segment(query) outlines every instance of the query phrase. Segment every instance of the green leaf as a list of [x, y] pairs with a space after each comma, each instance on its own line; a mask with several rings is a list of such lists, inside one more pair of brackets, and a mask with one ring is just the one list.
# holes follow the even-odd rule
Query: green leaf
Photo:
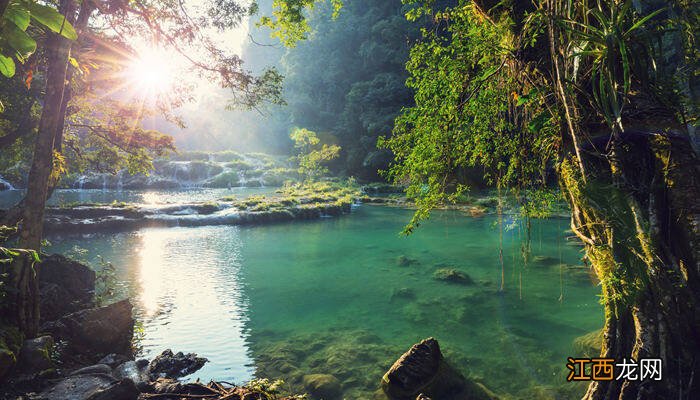
[[77, 33], [71, 24], [66, 20], [64, 16], [54, 9], [48, 6], [30, 2], [28, 6], [30, 10], [31, 16], [36, 21], [54, 32], [59, 34], [68, 39], [73, 40], [77, 40]]
[[7, 24], [2, 28], [2, 33], [8, 44], [16, 51], [20, 61], [30, 55], [36, 50], [37, 46], [36, 42], [25, 32], [13, 24]]
[[4, 104], [3, 105], [2, 101], [0, 101], [0, 113], [3, 113], [5, 109]]
[[622, 60], [623, 70], [623, 92], [626, 96], [629, 92], [630, 88], [630, 68], [628, 56], [627, 49], [623, 40], [619, 40], [620, 51]]
[[9, 78], [10, 77], [14, 76], [15, 72], [15, 64], [13, 60], [9, 57], [3, 56], [5, 55], [0, 54], [0, 71], [4, 76]]
[[664, 7], [649, 14], [638, 21], [623, 34], [623, 37], [625, 37], [646, 23], [646, 22], [660, 13], [665, 10], [665, 7]]
[[30, 21], [30, 14], [28, 10], [17, 3], [12, 3], [8, 5], [8, 6], [3, 16], [6, 20], [13, 22], [18, 28], [22, 30], [26, 30], [29, 25]]

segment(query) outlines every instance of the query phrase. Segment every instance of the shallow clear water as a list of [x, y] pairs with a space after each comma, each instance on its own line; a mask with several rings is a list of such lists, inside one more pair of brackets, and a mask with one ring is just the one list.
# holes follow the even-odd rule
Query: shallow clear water
[[[75, 245], [88, 249], [93, 263], [99, 254], [116, 265], [123, 290], [133, 295], [143, 332], [141, 343], [144, 357], [151, 357], [166, 348], [201, 354], [211, 361], [192, 377], [242, 382], [259, 375], [285, 379], [296, 389], [304, 373], [332, 373], [342, 381], [346, 398], [370, 398], [384, 372], [398, 356], [416, 342], [431, 335], [438, 339], [446, 356], [458, 369], [483, 382], [496, 393], [531, 399], [551, 386], [568, 393], [581, 389], [564, 382], [566, 357], [573, 356], [572, 339], [602, 326], [602, 310], [597, 298], [598, 290], [585, 271], [562, 270], [558, 263], [580, 265], [580, 248], [565, 241], [566, 219], [556, 219], [532, 222], [532, 253], [556, 258], [551, 264], [530, 262], [525, 268], [520, 257], [521, 231], [519, 222], [504, 233], [505, 292], [499, 293], [501, 270], [498, 253], [498, 231], [495, 217], [471, 218], [455, 212], [438, 212], [410, 238], [397, 235], [412, 211], [376, 206], [360, 206], [347, 216], [311, 221], [247, 227], [224, 226], [187, 228], [149, 229], [131, 233], [54, 238], [51, 251], [68, 251]], [[477, 284], [465, 286], [432, 279], [435, 269], [449, 266], [467, 272]], [[409, 260], [407, 267], [398, 262], [401, 256]]]
[[[210, 188], [199, 188], [171, 190], [145, 190], [83, 189], [58, 189], [48, 201], [48, 205], [67, 205], [77, 203], [101, 203], [124, 202], [144, 204], [152, 204], [213, 201], [225, 196], [236, 196], [245, 197], [251, 195], [272, 193], [279, 188], [273, 187], [261, 187], [255, 188], [235, 187], [230, 189]], [[5, 208], [11, 206], [20, 200], [24, 194], [23, 190], [0, 191], [0, 208]]]

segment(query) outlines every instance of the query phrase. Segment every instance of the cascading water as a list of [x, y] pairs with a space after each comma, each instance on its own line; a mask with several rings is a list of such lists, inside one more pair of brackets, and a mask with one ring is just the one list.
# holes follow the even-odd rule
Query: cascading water
[[76, 180], [75, 185], [76, 187], [77, 185], [77, 189], [83, 190], [86, 179], [87, 181], [87, 177], [86, 175], [82, 175]]
[[14, 186], [11, 183], [0, 176], [0, 190], [15, 190]]

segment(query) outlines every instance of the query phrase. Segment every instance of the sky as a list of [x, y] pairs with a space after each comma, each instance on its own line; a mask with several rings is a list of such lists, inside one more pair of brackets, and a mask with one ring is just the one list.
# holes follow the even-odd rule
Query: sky
[[[183, 130], [176, 125], [169, 122], [163, 117], [158, 115], [151, 117], [144, 121], [144, 128], [155, 129], [174, 136], [178, 147], [185, 150], [192, 149], [192, 143], [210, 143], [223, 135], [243, 135], [236, 131], [235, 121], [232, 121], [233, 112], [225, 108], [231, 96], [229, 89], [223, 89], [209, 79], [200, 77], [189, 69], [190, 63], [181, 55], [174, 50], [150, 52], [156, 56], [144, 55], [143, 61], [132, 67], [131, 75], [141, 77], [134, 80], [130, 90], [135, 97], [142, 96], [147, 92], [158, 91], [158, 86], [174, 83], [191, 85], [191, 100], [172, 112], [183, 121], [186, 126]], [[247, 16], [238, 27], [222, 32], [212, 29], [204, 32], [216, 42], [218, 47], [241, 56], [244, 46], [250, 43], [248, 35], [249, 20]], [[184, 3], [189, 15], [196, 15], [198, 8], [203, 4], [203, 0], [189, 0]], [[149, 53], [150, 43], [137, 43], [133, 46], [145, 53]], [[157, 82], [162, 79], [166, 82]]]

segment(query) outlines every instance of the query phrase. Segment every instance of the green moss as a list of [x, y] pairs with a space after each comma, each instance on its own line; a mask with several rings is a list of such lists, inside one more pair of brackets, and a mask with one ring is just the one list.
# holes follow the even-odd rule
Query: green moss
[[433, 273], [433, 278], [437, 280], [453, 283], [465, 285], [470, 285], [474, 283], [473, 279], [470, 276], [463, 272], [452, 268], [440, 268]]

